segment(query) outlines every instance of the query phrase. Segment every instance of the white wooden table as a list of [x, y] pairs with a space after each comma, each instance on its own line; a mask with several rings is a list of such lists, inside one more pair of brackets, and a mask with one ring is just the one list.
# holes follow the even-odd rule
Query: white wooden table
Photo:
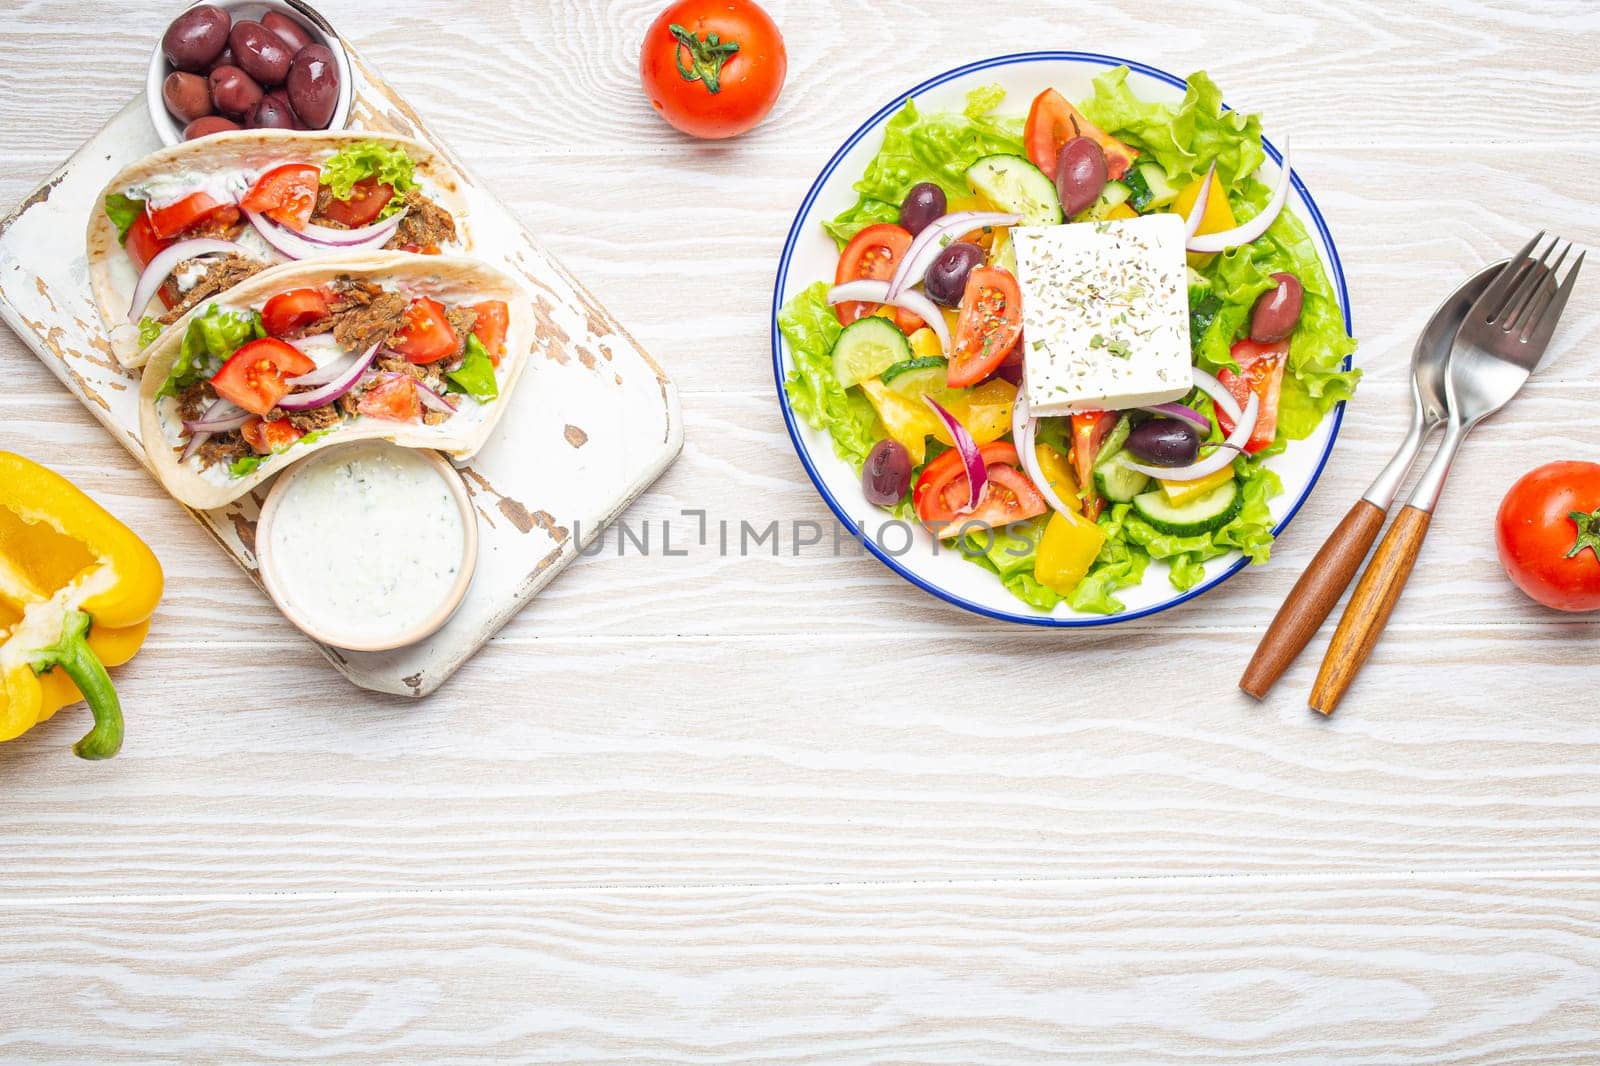
[[[658, 0], [386, 5], [328, 0], [326, 12], [678, 379], [689, 435], [682, 459], [626, 516], [635, 529], [704, 507], [711, 521], [830, 521], [781, 429], [765, 336], [771, 276], [794, 207], [831, 149], [883, 100], [940, 68], [1027, 46], [1085, 48], [1213, 74], [1231, 99], [1288, 132], [1345, 256], [1367, 376], [1325, 478], [1273, 559], [1185, 608], [1113, 630], [1074, 635], [992, 625], [919, 594], [869, 558], [834, 559], [829, 545], [739, 559], [691, 543], [682, 557], [608, 551], [565, 574], [434, 699], [414, 704], [349, 688], [8, 332], [0, 336], [0, 445], [51, 462], [157, 546], [169, 590], [146, 652], [118, 674], [130, 729], [122, 757], [96, 766], [69, 756], [86, 717], [71, 711], [0, 751], [0, 1061], [385, 1061], [490, 1057], [549, 1062], [1594, 1062], [1600, 1044], [1600, 619], [1548, 614], [1519, 597], [1495, 564], [1491, 518], [1512, 479], [1551, 458], [1600, 456], [1600, 272], [1579, 285], [1553, 368], [1469, 442], [1391, 631], [1337, 717], [1325, 722], [1304, 708], [1320, 642], [1260, 706], [1233, 687], [1255, 640], [1300, 567], [1380, 465], [1405, 422], [1405, 357], [1435, 299], [1539, 225], [1600, 246], [1594, 175], [1600, 170], [1600, 10], [1589, 0], [1355, 2], [1307, 5], [1178, 0], [989, 3], [976, 29], [926, 1], [772, 0], [790, 50], [789, 88], [770, 122], [733, 144], [688, 144], [659, 124], [636, 87], [636, 48]], [[0, 13], [0, 205], [13, 206], [136, 89], [171, 3], [9, 2]]]

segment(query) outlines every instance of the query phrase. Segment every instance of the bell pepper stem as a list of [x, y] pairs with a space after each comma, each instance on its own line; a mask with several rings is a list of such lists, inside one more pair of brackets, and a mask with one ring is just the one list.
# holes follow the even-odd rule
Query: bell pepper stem
[[68, 611], [64, 617], [61, 638], [57, 644], [34, 653], [28, 661], [36, 675], [60, 667], [74, 683], [84, 697], [94, 717], [94, 726], [74, 747], [74, 753], [85, 760], [109, 759], [119, 752], [123, 742], [124, 726], [119, 700], [107, 671], [86, 640], [93, 619], [84, 611]]

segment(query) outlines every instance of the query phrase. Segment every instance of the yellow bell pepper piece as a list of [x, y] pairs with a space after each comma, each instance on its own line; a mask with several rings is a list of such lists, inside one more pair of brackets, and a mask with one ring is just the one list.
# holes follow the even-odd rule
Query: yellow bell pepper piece
[[73, 749], [83, 758], [109, 758], [120, 749], [123, 730], [120, 707], [105, 668], [127, 662], [142, 644], [163, 588], [162, 570], [153, 552], [137, 536], [69, 482], [52, 471], [12, 453], [0, 452], [0, 742], [15, 738], [64, 707], [86, 698], [96, 725]]
[[902, 444], [907, 450], [914, 466], [922, 465], [926, 456], [926, 437], [941, 427], [940, 419], [919, 399], [908, 397], [887, 387], [877, 377], [860, 382], [860, 387], [872, 404], [888, 436]]
[[1079, 488], [1067, 457], [1048, 445], [1036, 442], [1035, 448], [1036, 456], [1040, 472], [1053, 490], [1060, 501], [1064, 503], [1078, 498]]
[[1105, 534], [1096, 523], [1081, 515], [1053, 512], [1040, 540], [1035, 563], [1035, 579], [1063, 596], [1069, 595], [1089, 572], [1105, 541]]
[[[1196, 234], [1206, 234], [1226, 231], [1235, 227], [1237, 223], [1220, 180], [1213, 173], [1207, 198], [1206, 210]], [[1179, 195], [1173, 205], [1173, 211], [1186, 219], [1198, 199], [1203, 180], [1201, 179], [1186, 187]], [[1191, 266], [1201, 266], [1213, 258], [1212, 254], [1188, 253], [1187, 258]]]
[[1234, 479], [1233, 467], [1229, 465], [1203, 478], [1180, 482], [1160, 480], [1159, 484], [1168, 501], [1176, 506], [1181, 505], [1204, 496], [1224, 484]]
[[914, 331], [908, 339], [914, 358], [930, 358], [941, 357], [943, 353], [938, 337], [933, 330], [924, 326]]
[[1109, 220], [1130, 219], [1139, 217], [1137, 212], [1130, 206], [1126, 203], [1121, 203], [1116, 205], [1108, 210], [1105, 217]]
[[[976, 443], [980, 445], [992, 442], [1010, 432], [1013, 407], [1017, 390], [1015, 386], [1001, 379], [993, 379], [974, 388], [952, 393], [945, 397], [935, 396], [963, 425]], [[954, 442], [942, 420], [936, 419], [934, 433], [942, 443], [953, 446]]]

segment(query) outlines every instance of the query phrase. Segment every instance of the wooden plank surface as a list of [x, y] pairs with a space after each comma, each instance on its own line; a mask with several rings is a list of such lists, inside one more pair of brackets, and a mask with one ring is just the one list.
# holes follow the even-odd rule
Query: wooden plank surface
[[[430, 1060], [904, 1062], [1589, 1062], [1600, 1043], [1600, 794], [1597, 619], [1544, 613], [1505, 584], [1494, 558], [1492, 514], [1515, 476], [1554, 457], [1600, 458], [1600, 280], [1580, 283], [1550, 370], [1467, 444], [1391, 633], [1333, 721], [1318, 722], [1303, 706], [1325, 633], [1262, 706], [1235, 693], [1236, 675], [1293, 576], [1386, 458], [1406, 419], [1405, 364], [1419, 325], [1463, 274], [1543, 225], [1600, 246], [1591, 175], [1600, 164], [1600, 14], [1587, 0], [1314, 4], [1268, 12], [1244, 2], [993, 2], [980, 34], [923, 3], [773, 0], [791, 52], [790, 87], [769, 123], [731, 144], [689, 144], [660, 126], [636, 89], [636, 48], [657, 0], [580, 0], [522, 5], [411, 3], [375, 19], [372, 4], [329, 0], [325, 12], [680, 383], [688, 438], [682, 458], [623, 518], [655, 537], [649, 559], [609, 535], [434, 699], [415, 705], [349, 689], [8, 333], [0, 335], [0, 445], [51, 461], [154, 542], [170, 586], [148, 650], [118, 675], [131, 718], [125, 755], [93, 767], [65, 754], [83, 716], [70, 710], [0, 753], [0, 1061]], [[882, 101], [939, 69], [1034, 45], [1127, 54], [1179, 72], [1204, 65], [1235, 102], [1295, 136], [1297, 165], [1325, 211], [1346, 264], [1367, 377], [1324, 479], [1273, 558], [1183, 609], [1097, 634], [1052, 634], [988, 623], [916, 593], [872, 559], [831, 552], [832, 523], [790, 448], [776, 405], [765, 326], [775, 259], [798, 201], [833, 147]], [[0, 206], [14, 205], [134, 91], [169, 4], [24, 1], [0, 12]], [[715, 522], [781, 523], [783, 545], [741, 557], [692, 543], [695, 507]], [[685, 556], [659, 554], [666, 521]], [[825, 539], [794, 550], [794, 522]]]

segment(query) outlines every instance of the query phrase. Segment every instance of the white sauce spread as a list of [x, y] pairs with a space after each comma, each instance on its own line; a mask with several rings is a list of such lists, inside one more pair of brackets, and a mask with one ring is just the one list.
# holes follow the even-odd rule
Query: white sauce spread
[[424, 623], [446, 600], [459, 575], [465, 548], [463, 521], [454, 497], [439, 471], [420, 453], [378, 441], [328, 451], [311, 458], [282, 493], [268, 535], [281, 597], [292, 603], [315, 629], [359, 643], [376, 643], [396, 638]]

